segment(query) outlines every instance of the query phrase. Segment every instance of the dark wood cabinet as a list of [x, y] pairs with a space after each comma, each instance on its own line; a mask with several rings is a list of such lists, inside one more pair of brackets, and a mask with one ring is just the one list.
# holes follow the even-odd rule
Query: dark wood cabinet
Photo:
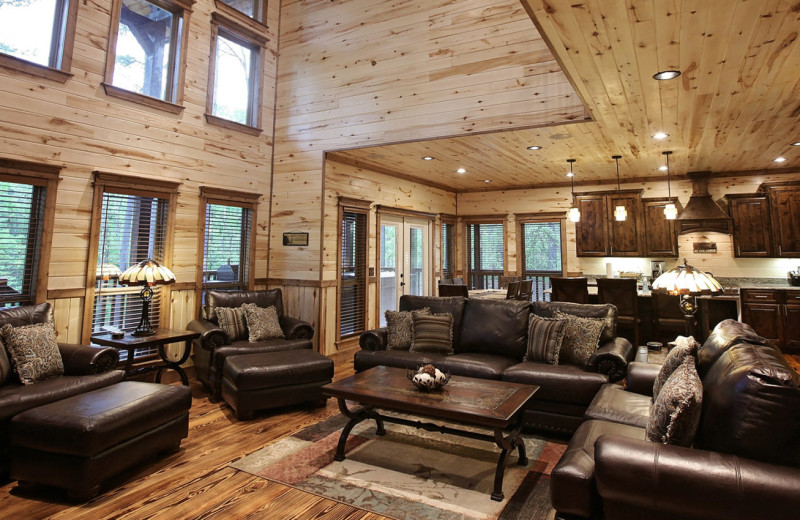
[[769, 202], [775, 251], [775, 257], [800, 257], [800, 209], [800, 186], [796, 183], [766, 185], [766, 191], [769, 197]]
[[581, 212], [581, 220], [576, 225], [576, 242], [577, 256], [593, 256], [602, 257], [608, 255], [607, 246], [607, 234], [606, 197], [603, 193], [589, 194], [576, 195], [574, 202]]
[[[671, 202], [666, 199], [642, 199], [644, 230], [644, 256], [673, 257], [678, 257], [677, 229], [675, 220], [666, 220], [664, 212], [665, 206]], [[672, 199], [671, 203], [676, 203], [678, 199]]]
[[726, 196], [729, 206], [730, 213], [733, 219], [733, 244], [735, 257], [768, 257], [773, 256], [772, 237], [770, 221], [770, 208], [768, 196], [758, 194], [738, 194]]
[[[644, 221], [641, 202], [641, 190], [624, 190], [620, 192], [600, 192], [576, 194], [574, 202], [581, 212], [581, 220], [576, 225], [576, 256], [592, 256], [596, 257], [617, 256], [643, 256]], [[626, 220], [618, 222], [614, 217], [614, 210], [617, 205], [623, 205], [628, 213]]]
[[788, 353], [800, 353], [800, 290], [742, 289], [741, 293], [742, 307], [742, 320], [753, 327], [757, 333], [766, 338], [774, 341]]

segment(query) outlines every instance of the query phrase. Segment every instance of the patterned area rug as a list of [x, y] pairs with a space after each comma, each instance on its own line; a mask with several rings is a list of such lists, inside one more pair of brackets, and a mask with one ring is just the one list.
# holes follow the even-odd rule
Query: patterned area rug
[[501, 503], [490, 499], [499, 448], [490, 442], [443, 434], [386, 422], [387, 435], [380, 437], [375, 435], [375, 421], [365, 421], [355, 427], [348, 440], [345, 461], [335, 462], [333, 458], [340, 432], [347, 420], [338, 415], [265, 447], [231, 464], [234, 468], [317, 495], [400, 520], [433, 519], [440, 520], [473, 519], [516, 519], [553, 520], [555, 513], [549, 502], [549, 473], [567, 447], [564, 442], [525, 436], [528, 466], [517, 466], [517, 451], [508, 456], [504, 483], [505, 498]]
[[799, 375], [800, 373], [800, 356], [796, 355], [791, 355], [785, 354], [785, 357], [789, 363], [794, 369]]

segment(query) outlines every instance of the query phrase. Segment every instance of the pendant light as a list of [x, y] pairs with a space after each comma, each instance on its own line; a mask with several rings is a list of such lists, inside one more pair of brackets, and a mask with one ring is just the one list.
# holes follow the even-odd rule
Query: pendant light
[[670, 174], [669, 157], [672, 153], [672, 151], [665, 151], [661, 153], [666, 156], [666, 162], [668, 181], [668, 196], [669, 202], [664, 208], [664, 212], [666, 220], [675, 220], [677, 217], [677, 210], [676, 205], [672, 202], [671, 197], [671, 189]]
[[572, 185], [571, 189], [573, 205], [568, 211], [568, 219], [572, 222], [576, 223], [580, 221], [580, 211], [578, 207], [574, 206], [574, 182], [573, 163], [577, 161], [574, 159], [568, 159], [567, 161], [570, 165], [570, 172], [566, 175], [571, 178]]
[[[627, 212], [626, 208], [622, 205], [618, 205], [615, 207], [614, 216], [616, 221], [625, 221], [627, 217]], [[619, 168], [619, 159], [623, 156], [615, 155], [611, 157], [616, 161], [616, 171], [618, 183], [618, 197], [622, 198], [621, 197], [620, 179]]]

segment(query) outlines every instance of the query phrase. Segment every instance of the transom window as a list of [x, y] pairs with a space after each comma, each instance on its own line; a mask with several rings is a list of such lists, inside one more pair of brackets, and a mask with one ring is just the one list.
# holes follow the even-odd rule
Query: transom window
[[218, 4], [222, 3], [227, 5], [250, 18], [259, 22], [264, 22], [266, 17], [266, 10], [267, 4], [266, 0], [218, 0]]

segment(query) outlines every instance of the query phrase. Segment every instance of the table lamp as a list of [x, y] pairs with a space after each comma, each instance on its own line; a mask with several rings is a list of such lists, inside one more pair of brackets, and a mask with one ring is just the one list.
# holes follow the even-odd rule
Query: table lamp
[[141, 319], [137, 327], [131, 334], [135, 336], [147, 336], [155, 334], [155, 330], [151, 326], [149, 318], [150, 302], [152, 298], [153, 294], [152, 286], [159, 285], [167, 285], [176, 282], [175, 276], [170, 270], [151, 259], [147, 259], [137, 264], [132, 266], [119, 275], [118, 282], [121, 284], [133, 286], [138, 285], [144, 286], [140, 293], [143, 302]]
[[696, 296], [704, 294], [710, 295], [723, 293], [723, 288], [711, 274], [692, 268], [684, 258], [684, 263], [660, 275], [652, 284], [651, 292], [682, 296], [679, 305], [686, 321], [686, 334], [694, 337], [694, 321], [697, 310]]

